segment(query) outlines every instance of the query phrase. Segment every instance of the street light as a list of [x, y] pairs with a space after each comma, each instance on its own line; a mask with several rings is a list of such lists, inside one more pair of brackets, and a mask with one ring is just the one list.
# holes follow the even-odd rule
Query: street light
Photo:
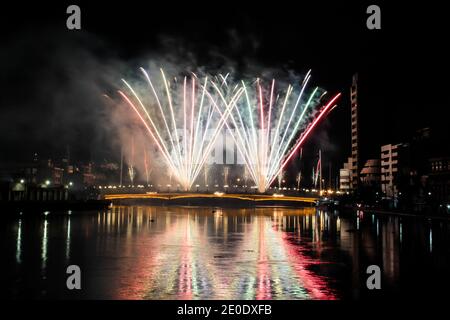
[[46, 186], [50, 185], [50, 180], [46, 180], [45, 183], [45, 185], [48, 185]]

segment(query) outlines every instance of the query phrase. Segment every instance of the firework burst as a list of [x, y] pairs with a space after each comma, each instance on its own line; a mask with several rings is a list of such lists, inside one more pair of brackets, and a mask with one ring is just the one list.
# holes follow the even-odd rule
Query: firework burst
[[261, 193], [267, 190], [302, 144], [319, 121], [336, 106], [335, 102], [341, 94], [336, 95], [320, 108], [322, 99], [327, 94], [317, 87], [307, 94], [308, 83], [311, 77], [309, 71], [297, 90], [289, 84], [286, 91], [277, 93], [275, 79], [266, 91], [259, 79], [247, 85], [244, 81], [236, 82], [228, 80], [229, 75], [200, 79], [195, 74], [183, 77], [180, 83], [176, 79], [169, 81], [161, 68], [162, 86], [155, 86], [147, 71], [140, 69], [147, 83], [147, 88], [145, 94], [139, 94], [127, 81], [123, 80], [129, 94], [119, 91], [119, 93], [136, 114], [157, 146], [170, 170], [170, 174], [175, 176], [185, 190], [190, 189], [201, 171], [223, 127], [227, 127], [245, 164], [245, 169]]
[[[128, 95], [121, 90], [119, 93], [136, 114], [155, 143], [162, 155], [165, 162], [184, 190], [189, 190], [198, 176], [210, 153], [215, 142], [223, 127], [230, 108], [239, 98], [243, 91], [242, 89], [236, 90], [224, 107], [224, 112], [219, 112], [221, 103], [210, 92], [209, 85], [222, 86], [207, 78], [199, 79], [194, 73], [190, 77], [185, 76], [180, 84], [175, 77], [172, 82], [167, 79], [165, 73], [161, 68], [162, 89], [156, 86], [145, 69], [141, 68], [141, 71], [147, 82], [147, 93], [142, 97], [126, 80], [122, 80], [128, 89]], [[182, 115], [178, 114], [182, 109]]]
[[[264, 91], [260, 78], [249, 85], [242, 81], [243, 98], [231, 105], [226, 105], [226, 98], [221, 93], [223, 89], [213, 84], [214, 88], [223, 101], [223, 105], [232, 108], [227, 117], [226, 125], [230, 131], [237, 147], [252, 178], [260, 192], [266, 191], [281, 172], [288, 162], [303, 143], [316, 124], [333, 108], [340, 94], [335, 95], [326, 105], [316, 110], [325, 94], [317, 86], [311, 93], [306, 94], [308, 83], [311, 77], [310, 72], [308, 72], [296, 94], [293, 85], [288, 85], [286, 92], [282, 94], [275, 94], [276, 90], [275, 80], [272, 80], [269, 90]], [[229, 85], [225, 81], [225, 86]]]

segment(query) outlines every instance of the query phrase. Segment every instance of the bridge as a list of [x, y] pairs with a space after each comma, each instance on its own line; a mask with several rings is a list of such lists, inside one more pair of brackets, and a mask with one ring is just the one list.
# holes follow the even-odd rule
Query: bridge
[[174, 204], [215, 205], [225, 205], [242, 203], [255, 206], [264, 205], [295, 205], [293, 206], [315, 205], [319, 199], [318, 197], [287, 196], [279, 194], [270, 195], [264, 194], [247, 194], [243, 193], [239, 194], [231, 194], [219, 192], [211, 193], [162, 193], [151, 192], [147, 193], [120, 193], [104, 194], [104, 199], [112, 201], [114, 203], [132, 202], [139, 201], [137, 202], [145, 201], [168, 204], [170, 203]]

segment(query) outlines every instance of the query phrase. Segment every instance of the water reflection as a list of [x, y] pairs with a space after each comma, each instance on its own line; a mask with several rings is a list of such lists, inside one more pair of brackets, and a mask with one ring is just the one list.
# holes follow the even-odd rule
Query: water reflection
[[[44, 286], [50, 290], [38, 290], [37, 296], [60, 297], [69, 294], [58, 289], [65, 276], [50, 271], [63, 269], [69, 264], [79, 264], [83, 271], [85, 285], [80, 297], [87, 298], [140, 299], [327, 299], [360, 298], [367, 294], [365, 287], [365, 269], [372, 264], [378, 264], [383, 272], [383, 288], [401, 288], [401, 279], [417, 276], [412, 272], [436, 272], [448, 268], [450, 257], [444, 246], [449, 240], [449, 223], [394, 217], [380, 217], [363, 211], [343, 216], [336, 212], [325, 212], [314, 208], [294, 209], [272, 208], [240, 209], [222, 209], [179, 207], [136, 207], [116, 206], [106, 212], [69, 214], [61, 216], [46, 215], [38, 220], [39, 228], [33, 229], [33, 217], [21, 218], [14, 222], [14, 265], [10, 269], [11, 274], [21, 278], [33, 268], [35, 249], [32, 241], [24, 241], [23, 235], [35, 239], [35, 232], [39, 230], [40, 242], [39, 260], [42, 279], [46, 279], [45, 285], [31, 278], [19, 289], [13, 278], [9, 285], [10, 291], [23, 292], [30, 286]], [[51, 253], [49, 255], [49, 241], [50, 223], [52, 227]]]
[[69, 210], [69, 216], [67, 219], [67, 224], [66, 241], [66, 248], [65, 253], [66, 261], [69, 261], [70, 257], [70, 250], [71, 232], [71, 221], [70, 217], [71, 213]]
[[429, 234], [429, 249], [431, 253], [432, 251], [433, 246], [432, 242], [433, 238], [432, 233], [432, 228], [430, 225]]
[[21, 249], [22, 243], [22, 219], [18, 219], [17, 235], [16, 246], [16, 262], [17, 264], [21, 264], [22, 262], [22, 257], [21, 259], [22, 251], [22, 247]]
[[120, 244], [134, 267], [132, 273], [124, 265], [116, 266], [124, 272], [119, 272], [118, 277], [123, 285], [116, 289], [116, 298], [181, 299], [281, 299], [335, 299], [335, 294], [328, 286], [325, 278], [309, 270], [309, 265], [322, 263], [298, 251], [295, 238], [286, 234], [287, 229], [302, 230], [296, 227], [305, 224], [315, 232], [314, 241], [320, 241], [319, 233], [328, 228], [324, 215], [320, 212], [316, 218], [314, 209], [290, 210], [271, 209], [215, 210], [200, 208], [171, 208], [166, 211], [150, 207], [116, 207], [110, 212], [99, 213], [96, 220], [101, 242], [105, 229], [107, 235], [125, 230], [124, 241]]
[[41, 243], [41, 269], [43, 274], [45, 274], [47, 264], [47, 260], [48, 238], [48, 222], [46, 218], [43, 222], [42, 242]]

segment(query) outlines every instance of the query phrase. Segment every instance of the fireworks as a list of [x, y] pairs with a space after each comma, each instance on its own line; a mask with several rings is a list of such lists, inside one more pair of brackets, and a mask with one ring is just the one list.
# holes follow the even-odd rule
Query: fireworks
[[[230, 114], [227, 118], [226, 125], [230, 131], [238, 149], [252, 178], [260, 192], [267, 190], [276, 178], [282, 175], [283, 169], [307, 137], [319, 120], [329, 112], [340, 95], [334, 96], [313, 118], [310, 114], [319, 104], [326, 92], [320, 93], [317, 86], [307, 97], [305, 92], [311, 76], [309, 71], [301, 85], [298, 93], [294, 94], [294, 87], [290, 84], [283, 96], [275, 95], [275, 79], [271, 83], [270, 88], [265, 95], [259, 78], [252, 84], [255, 88], [255, 94], [251, 94], [247, 84], [242, 81], [241, 86], [244, 92], [243, 98], [231, 106]], [[227, 105], [224, 97], [220, 94], [221, 88], [213, 86]], [[308, 122], [312, 117], [314, 121]]]
[[170, 171], [174, 175], [185, 190], [189, 190], [203, 168], [215, 142], [224, 127], [228, 129], [243, 160], [246, 172], [254, 182], [260, 192], [264, 192], [283, 171], [283, 169], [308, 136], [317, 123], [333, 108], [340, 94], [335, 95], [327, 104], [317, 110], [325, 93], [317, 87], [307, 94], [307, 89], [311, 76], [309, 71], [297, 91], [293, 85], [288, 85], [286, 92], [278, 89], [274, 79], [266, 91], [259, 78], [249, 85], [243, 81], [234, 83], [228, 79], [229, 75], [200, 79], [194, 74], [184, 77], [181, 82], [169, 80], [161, 69], [162, 86], [155, 85], [147, 72], [141, 67], [141, 71], [147, 82], [147, 93], [139, 93], [124, 79], [128, 94], [121, 91], [119, 93], [136, 114], [160, 151]]
[[[189, 77], [184, 77], [181, 86], [175, 78], [173, 82], [168, 81], [163, 70], [161, 68], [161, 77], [164, 88], [159, 92], [146, 71], [142, 68], [140, 69], [147, 81], [151, 99], [145, 99], [140, 96], [127, 81], [123, 80], [131, 95], [129, 96], [120, 90], [119, 93], [136, 114], [157, 146], [171, 172], [182, 186], [184, 190], [189, 190], [199, 174], [225, 122], [229, 108], [227, 104], [224, 112], [219, 114], [218, 104], [210, 93], [208, 87], [211, 81], [206, 76], [204, 80], [199, 80], [195, 74]], [[229, 102], [232, 106], [242, 93], [242, 89], [235, 91]], [[182, 109], [182, 116], [177, 114]]]

